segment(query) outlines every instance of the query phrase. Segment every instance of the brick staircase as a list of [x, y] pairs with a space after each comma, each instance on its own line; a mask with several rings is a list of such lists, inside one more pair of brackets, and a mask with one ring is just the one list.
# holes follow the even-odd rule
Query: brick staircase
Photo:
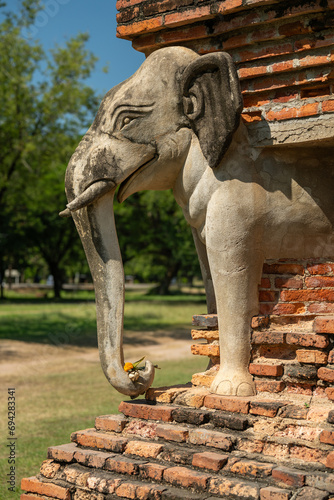
[[96, 417], [95, 428], [74, 432], [71, 437], [72, 443], [48, 448], [48, 460], [43, 462], [39, 474], [35, 477], [23, 479], [21, 500], [89, 500], [110, 500], [115, 498], [142, 499], [215, 499], [220, 498], [248, 500], [321, 500], [334, 499], [334, 402], [315, 397], [310, 405], [304, 395], [293, 396], [293, 401], [278, 395], [264, 399], [263, 395], [247, 398], [224, 397], [210, 394], [207, 389], [189, 386], [154, 389], [148, 391], [146, 400], [121, 402], [119, 409], [121, 414]]

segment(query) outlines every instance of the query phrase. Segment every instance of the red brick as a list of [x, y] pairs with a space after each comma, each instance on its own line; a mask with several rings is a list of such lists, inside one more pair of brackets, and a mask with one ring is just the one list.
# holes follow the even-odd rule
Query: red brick
[[291, 108], [281, 108], [283, 109], [277, 111], [271, 110], [270, 111], [266, 113], [266, 119], [269, 121], [277, 121], [296, 118], [298, 114], [298, 112], [297, 108], [289, 107]]
[[144, 463], [146, 464], [139, 465], [139, 475], [145, 479], [150, 479], [152, 480], [161, 482], [163, 477], [163, 474], [167, 466], [162, 465], [154, 463]]
[[334, 369], [327, 368], [323, 367], [320, 367], [318, 371], [318, 377], [323, 380], [333, 383], [334, 381]]
[[305, 305], [297, 303], [293, 304], [280, 304], [260, 303], [259, 312], [266, 315], [271, 314], [276, 314], [279, 316], [284, 316], [294, 314], [304, 314], [306, 310]]
[[326, 388], [325, 391], [326, 396], [332, 401], [334, 401], [334, 387], [328, 387], [330, 388]]
[[58, 472], [61, 466], [60, 464], [52, 460], [44, 460], [42, 464], [40, 469], [40, 473], [45, 477], [49, 479], [54, 478]]
[[116, 20], [118, 24], [126, 23], [138, 17], [139, 13], [140, 12], [138, 7], [132, 7], [134, 8], [127, 9], [125, 10], [120, 13], [116, 14]]
[[70, 500], [71, 496], [70, 489], [50, 483], [43, 482], [39, 481], [36, 477], [30, 477], [28, 478], [23, 478], [21, 482], [21, 489], [31, 493], [36, 493], [40, 495], [44, 495], [55, 498], [61, 500]]
[[243, 439], [239, 439], [237, 443], [237, 449], [244, 452], [249, 453], [262, 453], [264, 445], [263, 441], [252, 439], [253, 440]]
[[204, 6], [185, 10], [185, 11], [176, 13], [166, 14], [164, 20], [164, 26], [178, 26], [193, 22], [200, 20], [202, 22], [215, 16], [211, 14], [209, 5], [206, 6]]
[[308, 408], [295, 405], [287, 405], [280, 410], [279, 415], [279, 416], [283, 418], [302, 419], [306, 419], [308, 412]]
[[330, 350], [332, 351], [329, 351], [328, 356], [328, 363], [330, 364], [334, 364], [334, 350]]
[[319, 289], [321, 290], [283, 290], [280, 296], [282, 301], [300, 302], [311, 301], [325, 301], [334, 302], [334, 290]]
[[94, 448], [104, 449], [110, 451], [119, 452], [123, 452], [127, 443], [127, 439], [117, 436], [100, 433], [92, 429], [85, 430], [76, 432], [71, 434], [71, 440], [82, 446]]
[[277, 365], [260, 364], [256, 364], [252, 363], [249, 366], [249, 372], [253, 375], [262, 376], [266, 376], [279, 377], [283, 375], [283, 367], [281, 364]]
[[295, 383], [291, 383], [287, 382], [286, 385], [287, 392], [291, 394], [299, 394], [312, 396], [313, 394], [313, 389], [314, 385], [310, 384]]
[[159, 18], [154, 18], [136, 22], [129, 25], [117, 26], [117, 36], [121, 38], [126, 38], [130, 39], [134, 36], [144, 33], [157, 31], [162, 29], [162, 17], [157, 17]]
[[302, 487], [305, 483], [305, 476], [304, 472], [294, 469], [290, 469], [285, 467], [280, 467], [272, 470], [272, 477], [276, 480], [285, 484], [288, 486], [298, 487]]
[[126, 402], [122, 401], [119, 406], [119, 411], [127, 416], [149, 420], [154, 420], [168, 422], [172, 422], [172, 408], [167, 406], [161, 405], [149, 404], [145, 404], [133, 402]]
[[276, 278], [275, 281], [275, 287], [277, 288], [281, 288], [298, 289], [303, 288], [303, 280], [299, 278]]
[[261, 488], [260, 493], [260, 500], [289, 500], [291, 496], [291, 491], [289, 490], [284, 490], [280, 488], [269, 486], [270, 487]]
[[293, 52], [293, 44], [288, 42], [289, 43], [276, 43], [272, 45], [261, 47], [257, 49], [249, 49], [241, 50], [238, 54], [234, 54], [234, 58], [236, 62], [243, 61], [248, 61], [256, 59], [260, 59], [266, 57], [273, 57], [271, 56], [290, 54]]
[[251, 323], [251, 327], [254, 329], [261, 328], [265, 328], [269, 326], [270, 322], [270, 318], [267, 316], [254, 316], [252, 319]]
[[121, 455], [122, 456], [113, 455], [115, 456], [110, 457], [106, 460], [105, 469], [118, 473], [132, 475], [137, 475], [139, 471], [139, 466], [143, 464], [143, 462], [136, 460], [127, 458]]
[[329, 112], [334, 112], [334, 100], [327, 100], [322, 102], [322, 110], [324, 113]]
[[238, 477], [240, 475], [245, 476], [249, 476], [258, 478], [270, 476], [273, 468], [274, 468], [274, 464], [258, 462], [249, 460], [240, 459], [235, 462], [230, 468], [230, 472], [237, 474]]
[[299, 93], [288, 89], [279, 89], [274, 92], [274, 97], [272, 98], [272, 102], [282, 103], [286, 103], [293, 100], [298, 99], [299, 99]]
[[131, 7], [140, 3], [142, 3], [143, 0], [117, 0], [116, 5], [116, 9], [119, 11], [123, 9]]
[[305, 28], [303, 23], [300, 21], [296, 21], [292, 22], [286, 23], [280, 26], [278, 30], [280, 35], [288, 36], [297, 35], [305, 33], [308, 33], [309, 28]]
[[287, 71], [294, 69], [295, 69], [293, 60], [287, 60], [281, 62], [275, 63], [271, 65], [272, 71], [275, 73]]
[[129, 441], [125, 449], [124, 454], [137, 455], [142, 457], [151, 458], [156, 458], [163, 449], [163, 445], [156, 443], [140, 441]]
[[287, 333], [286, 340], [287, 344], [300, 345], [305, 347], [309, 347], [326, 348], [329, 343], [328, 337], [325, 335], [318, 335], [306, 333]]
[[250, 482], [242, 481], [238, 480], [240, 479], [224, 478], [217, 477], [210, 480], [209, 487], [209, 492], [215, 495], [218, 495], [224, 498], [231, 498], [229, 497], [251, 500], [258, 500], [259, 496], [259, 491], [258, 486]]
[[[245, 108], [256, 106], [259, 107], [269, 103], [269, 99], [262, 95], [261, 96], [257, 95], [254, 96], [250, 95], [245, 95], [243, 99]], [[270, 281], [268, 287], [266, 287], [261, 284], [261, 287], [266, 288], [270, 288]]]
[[192, 466], [202, 468], [209, 469], [214, 471], [218, 471], [226, 464], [228, 459], [228, 455], [224, 455], [211, 452], [204, 452], [202, 453], [196, 453], [193, 455]]
[[271, 313], [278, 315], [292, 315], [296, 314], [301, 315], [305, 313], [306, 312], [306, 308], [303, 304], [295, 303], [287, 303], [285, 304], [276, 304], [273, 309]]
[[[230, 49], [236, 48], [237, 47], [241, 47], [248, 44], [248, 34], [242, 34], [240, 35], [232, 36], [223, 42], [223, 49], [227, 51]], [[239, 72], [239, 76], [241, 79], [244, 75], [242, 77], [240, 73]], [[264, 69], [264, 73], [266, 72], [264, 67], [261, 68]]]
[[323, 287], [321, 288], [328, 287], [334, 287], [334, 277], [332, 276], [311, 276], [313, 277], [309, 277], [305, 278], [305, 283], [308, 288], [316, 288]]
[[76, 462], [92, 467], [97, 468], [103, 468], [105, 464], [106, 459], [110, 457], [110, 453], [99, 452], [94, 450], [90, 450], [78, 448], [74, 455]]
[[289, 445], [285, 444], [279, 444], [272, 442], [266, 442], [268, 443], [264, 443], [262, 454], [267, 456], [271, 456], [274, 457], [278, 460], [284, 460], [288, 458], [289, 456]]
[[278, 297], [278, 296], [277, 292], [266, 290], [260, 290], [259, 293], [259, 301], [262, 302], [276, 302]]
[[266, 392], [277, 393], [283, 391], [285, 387], [285, 383], [283, 381], [265, 380], [256, 380], [255, 382], [256, 390], [260, 392]]
[[137, 498], [136, 494], [137, 484], [129, 482], [125, 482], [127, 483], [123, 483], [116, 489], [116, 493], [118, 497], [124, 497], [128, 499], [133, 499], [133, 500]]
[[192, 4], [193, 0], [164, 0], [160, 2], [153, 1], [144, 3], [143, 2], [142, 9], [143, 14], [146, 18], [148, 16], [152, 16], [156, 14], [163, 13], [168, 11], [175, 10], [179, 7], [187, 6]]
[[132, 45], [135, 50], [142, 52], [146, 49], [156, 48], [156, 34], [151, 34], [147, 35], [143, 35], [138, 37], [133, 40]]
[[327, 456], [326, 463], [326, 467], [333, 469], [334, 469], [334, 451], [332, 452], [330, 452]]
[[52, 458], [58, 461], [65, 462], [71, 462], [73, 459], [74, 453], [78, 450], [77, 445], [73, 443], [68, 444], [50, 447], [48, 449], [48, 458]]
[[332, 317], [328, 317], [324, 318], [320, 317], [316, 317], [314, 321], [313, 328], [314, 332], [319, 333], [327, 333], [334, 334], [334, 318]]
[[165, 481], [175, 486], [178, 486], [186, 488], [193, 488], [197, 490], [205, 490], [210, 476], [201, 472], [194, 471], [190, 469], [183, 467], [172, 467], [165, 470], [163, 477]]
[[296, 353], [297, 361], [300, 363], [326, 364], [327, 364], [328, 355], [324, 352], [323, 352], [316, 350], [307, 350], [301, 349], [303, 350], [297, 350]]
[[20, 500], [49, 500], [44, 497], [42, 497], [38, 495], [30, 494], [24, 494], [26, 493], [20, 495]]
[[95, 427], [97, 430], [114, 432], [121, 433], [124, 429], [126, 425], [129, 421], [122, 416], [124, 415], [107, 415], [103, 416], [96, 417], [95, 422]]
[[126, 433], [129, 434], [138, 435], [142, 437], [143, 438], [152, 438], [156, 437], [156, 429], [157, 423], [153, 422], [147, 422], [139, 420], [131, 420], [126, 429]]
[[152, 499], [157, 500], [162, 498], [162, 494], [166, 489], [165, 487], [157, 485], [147, 484], [149, 485], [143, 484], [139, 484], [136, 488], [136, 497], [134, 497], [138, 500], [150, 500]]
[[186, 428], [181, 426], [175, 425], [158, 425], [156, 430], [156, 434], [158, 438], [159, 437], [169, 441], [181, 442], [185, 442], [187, 439], [189, 434], [189, 430]]
[[276, 416], [279, 409], [287, 403], [274, 401], [272, 400], [268, 401], [264, 401], [256, 400], [257, 401], [252, 401], [250, 404], [250, 408], [249, 412], [250, 414], [259, 415], [270, 417], [274, 417]]
[[280, 359], [285, 360], [290, 360], [295, 358], [295, 354], [294, 349], [289, 346], [285, 344], [269, 345], [259, 345], [259, 346], [256, 352], [256, 356], [260, 358], [262, 357], [267, 359], [269, 361], [275, 360], [276, 361]]
[[276, 27], [268, 26], [270, 27], [263, 26], [258, 30], [254, 29], [251, 34], [251, 42], [263, 42], [271, 39], [275, 39], [278, 35]]
[[238, 413], [243, 413], [248, 414], [250, 399], [241, 397], [234, 397], [214, 395], [207, 395], [204, 400], [204, 406], [208, 408]]
[[295, 459], [302, 460], [308, 462], [318, 462], [323, 463], [325, 460], [328, 453], [318, 449], [311, 448], [304, 446], [295, 445], [290, 447], [290, 455], [291, 459]]
[[281, 344], [285, 342], [285, 333], [281, 332], [265, 331], [261, 332], [253, 332], [252, 337], [252, 343], [255, 344]]
[[327, 430], [323, 430], [320, 435], [320, 442], [328, 444], [334, 445], [334, 431]]
[[191, 463], [193, 452], [186, 447], [179, 447], [167, 446], [163, 452], [159, 456], [159, 460], [170, 462], [172, 462], [174, 466], [175, 464], [190, 465]]
[[308, 273], [312, 275], [333, 275], [334, 271], [334, 263], [326, 262], [328, 263], [315, 264], [311, 264], [313, 263], [308, 264], [307, 269]]
[[225, 1], [219, 4], [221, 5], [218, 5], [218, 13], [221, 14], [226, 14], [229, 12], [227, 11], [232, 11], [241, 7], [242, 7], [243, 3], [242, 0], [223, 0]]
[[194, 344], [192, 345], [191, 346], [191, 352], [193, 355], [197, 355], [210, 356], [218, 357], [220, 353], [219, 346], [220, 345], [206, 344]]
[[319, 436], [321, 430], [313, 427], [303, 426], [299, 423], [296, 425], [288, 425], [282, 430], [276, 431], [274, 434], [275, 437], [280, 437], [287, 438], [292, 441], [292, 440], [301, 439], [305, 441], [314, 442]]
[[304, 266], [303, 266], [299, 264], [290, 263], [286, 263], [268, 264], [266, 262], [263, 266], [263, 273], [266, 274], [281, 274], [285, 275], [287, 274], [300, 275], [304, 275]]
[[312, 303], [308, 305], [307, 309], [310, 314], [333, 314], [334, 312], [334, 303], [327, 303], [321, 302], [323, 303]]
[[262, 117], [262, 113], [260, 109], [259, 111], [255, 111], [243, 112], [241, 115], [242, 120], [246, 123], [250, 123], [258, 121], [261, 121]]
[[216, 448], [221, 449], [225, 451], [231, 451], [233, 444], [233, 440], [230, 436], [223, 433], [200, 428], [196, 429], [190, 429], [189, 436], [189, 443], [197, 445], [205, 445]]
[[167, 30], [162, 32], [159, 36], [159, 42], [164, 43], [174, 43], [182, 41], [191, 40], [196, 40], [207, 37], [207, 30], [205, 25], [198, 25], [196, 26], [184, 27], [181, 29]]

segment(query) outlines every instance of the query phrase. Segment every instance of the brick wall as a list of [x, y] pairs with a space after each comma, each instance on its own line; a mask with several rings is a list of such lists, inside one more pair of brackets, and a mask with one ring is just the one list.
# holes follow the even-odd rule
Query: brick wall
[[[254, 377], [258, 392], [287, 393], [324, 397], [334, 400], [334, 315], [334, 261], [309, 259], [302, 261], [290, 260], [268, 261], [264, 264], [261, 285], [259, 289], [260, 315], [253, 318], [252, 325], [252, 351], [249, 369]], [[208, 371], [193, 375], [193, 384], [209, 387], [219, 367], [219, 335], [216, 315], [202, 316], [194, 316], [194, 324], [197, 328], [192, 331], [192, 338], [198, 342], [191, 347], [194, 355], [208, 356], [211, 362]]]
[[201, 54], [222, 50], [229, 52], [237, 65], [244, 99], [244, 107], [243, 117], [247, 123], [264, 119], [268, 122], [326, 115], [334, 112], [333, 85], [334, 27], [334, 0], [314, 0], [310, 1], [290, 0], [281, 1], [273, 0], [225, 0], [221, 1], [207, 0], [118, 0], [117, 7], [119, 9], [117, 35], [132, 41], [133, 47], [147, 55], [158, 48], [170, 45], [181, 45], [191, 48]]

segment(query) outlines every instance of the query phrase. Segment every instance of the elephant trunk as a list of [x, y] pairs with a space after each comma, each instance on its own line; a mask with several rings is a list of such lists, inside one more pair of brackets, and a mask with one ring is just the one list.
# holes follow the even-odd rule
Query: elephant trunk
[[123, 340], [124, 294], [124, 272], [115, 225], [113, 209], [113, 201], [115, 189], [108, 193], [103, 195], [89, 205], [71, 213], [82, 241], [94, 281], [96, 298], [98, 342], [101, 363], [105, 376], [113, 387], [121, 393], [133, 397], [143, 394], [152, 384], [154, 376], [154, 365], [146, 360], [145, 369], [138, 372], [139, 378], [135, 381], [131, 380], [128, 373], [124, 371]]

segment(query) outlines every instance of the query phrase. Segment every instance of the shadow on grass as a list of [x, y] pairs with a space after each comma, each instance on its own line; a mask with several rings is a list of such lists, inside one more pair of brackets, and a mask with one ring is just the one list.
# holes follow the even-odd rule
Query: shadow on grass
[[[77, 299], [62, 299], [56, 302], [51, 300], [24, 298], [18, 298], [3, 301], [0, 305], [0, 339], [6, 339], [60, 346], [68, 345], [84, 347], [97, 347], [96, 322], [94, 315], [73, 315], [57, 310], [57, 306], [72, 304], [76, 309], [78, 304], [83, 305], [85, 310], [85, 301]], [[203, 295], [193, 296], [189, 295], [153, 296], [148, 297], [130, 292], [126, 302], [138, 304], [138, 314], [136, 311], [125, 315], [124, 324], [125, 335], [124, 344], [154, 345], [158, 343], [152, 333], [160, 337], [169, 337], [177, 339], [189, 339], [190, 317], [188, 329], [184, 324], [179, 324], [173, 320], [173, 307], [181, 304], [185, 306], [194, 305], [194, 313], [198, 311], [199, 304], [203, 304], [203, 311], [205, 302]], [[155, 306], [160, 304], [170, 307], [170, 314], [166, 317], [162, 317], [154, 311]], [[141, 313], [140, 304], [145, 302], [147, 307], [147, 302], [152, 302], [152, 312]], [[52, 306], [52, 311], [46, 311], [42, 306]], [[30, 305], [34, 307], [33, 314], [29, 307]], [[86, 300], [91, 303], [91, 299]]]

